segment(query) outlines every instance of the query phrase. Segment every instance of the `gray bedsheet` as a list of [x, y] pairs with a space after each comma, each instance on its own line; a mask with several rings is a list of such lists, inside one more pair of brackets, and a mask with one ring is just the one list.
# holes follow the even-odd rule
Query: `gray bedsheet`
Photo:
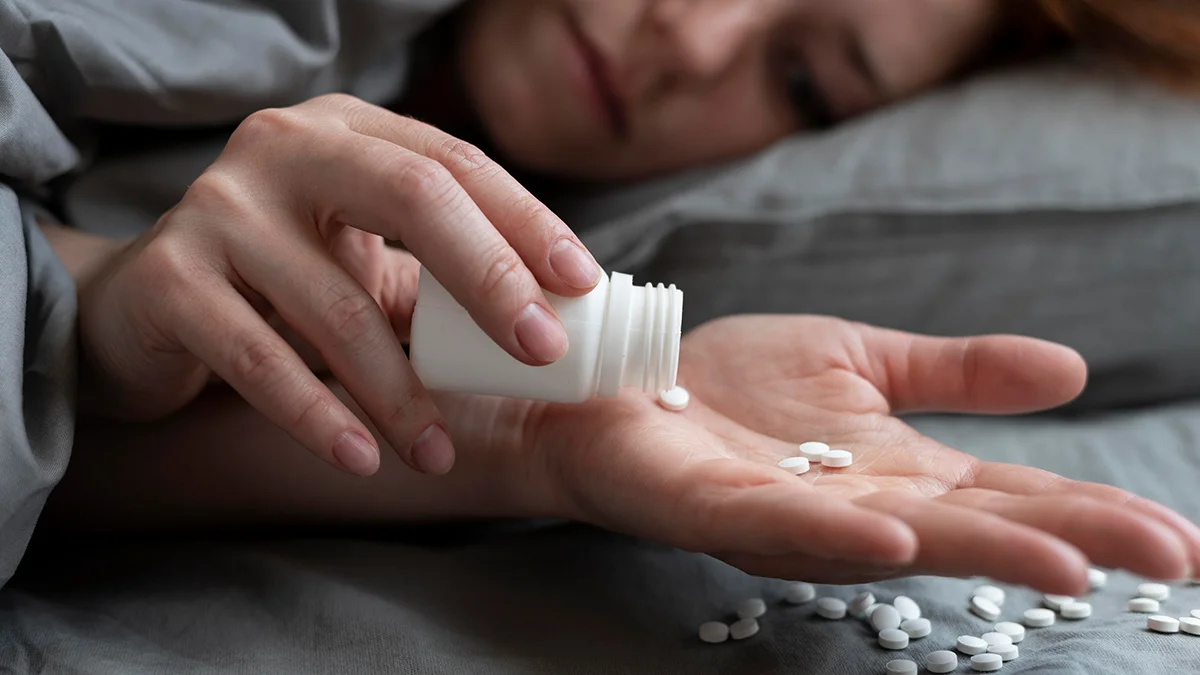
[[[828, 622], [813, 617], [811, 606], [792, 607], [779, 603], [781, 582], [750, 577], [706, 557], [574, 526], [531, 527], [448, 536], [439, 541], [342, 539], [94, 545], [75, 541], [70, 548], [35, 551], [24, 576], [0, 595], [0, 672], [60, 674], [227, 673], [286, 674], [322, 673], [569, 674], [724, 675], [798, 673], [830, 675], [880, 673], [894, 655], [877, 648], [861, 621]], [[1027, 462], [1075, 477], [1109, 482], [1165, 502], [1200, 520], [1200, 401], [1196, 404], [1075, 419], [1047, 417], [1021, 419], [925, 418], [916, 421], [924, 431], [988, 459]], [[1200, 636], [1148, 634], [1144, 616], [1122, 611], [1138, 579], [1114, 573], [1107, 588], [1093, 596], [1094, 617], [1031, 632], [1005, 673], [1174, 675], [1200, 672]], [[869, 586], [883, 600], [903, 593], [918, 600], [936, 631], [901, 654], [912, 657], [949, 647], [960, 633], [983, 633], [988, 625], [965, 612], [966, 597], [977, 580], [918, 578]], [[700, 643], [693, 633], [699, 622], [727, 617], [740, 599], [761, 593], [772, 605], [758, 637], [714, 647]], [[1177, 587], [1164, 610], [1175, 617], [1200, 607], [1200, 586]], [[1039, 600], [1031, 591], [1010, 587], [1004, 618], [1014, 618]], [[821, 591], [848, 599], [859, 587], [831, 587]]]

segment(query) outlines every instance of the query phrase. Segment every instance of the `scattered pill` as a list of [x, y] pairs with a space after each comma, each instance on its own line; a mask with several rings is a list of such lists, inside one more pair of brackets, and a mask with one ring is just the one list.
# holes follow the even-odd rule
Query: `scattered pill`
[[989, 645], [980, 638], [969, 635], [958, 636], [956, 643], [956, 647], [959, 652], [968, 655], [975, 655], [985, 653]]
[[916, 619], [921, 617], [921, 610], [918, 604], [910, 598], [905, 596], [899, 596], [894, 599], [892, 604], [899, 613], [903, 620], [907, 620]]
[[1180, 622], [1176, 619], [1168, 616], [1160, 615], [1154, 615], [1147, 618], [1147, 628], [1152, 631], [1162, 633], [1173, 634], [1180, 632]]
[[730, 627], [730, 637], [734, 640], [742, 640], [751, 637], [759, 632], [759, 625], [756, 619], [752, 618], [741, 619], [733, 623]]
[[717, 644], [725, 642], [730, 637], [730, 627], [722, 622], [707, 622], [700, 625], [699, 630], [699, 637], [704, 642], [712, 644]]
[[1188, 634], [1200, 636], [1200, 618], [1193, 616], [1181, 617], [1179, 620], [1180, 630]]
[[877, 604], [875, 597], [871, 592], [863, 592], [855, 596], [848, 604], [848, 611], [857, 616], [864, 615], [868, 608]]
[[669, 390], [664, 390], [659, 393], [658, 401], [661, 406], [666, 409], [675, 412], [680, 412], [686, 409], [690, 401], [690, 395], [687, 389], [677, 386]]
[[1079, 601], [1073, 601], [1062, 605], [1059, 611], [1063, 618], [1075, 620], [1084, 619], [1092, 615], [1092, 607], [1090, 603]]
[[813, 585], [803, 582], [795, 582], [788, 585], [784, 593], [785, 601], [791, 604], [802, 604], [812, 601], [816, 595], [816, 590]]
[[843, 619], [847, 611], [847, 606], [845, 602], [839, 599], [830, 597], [824, 597], [817, 600], [816, 613], [822, 617], [827, 619], [836, 620]]
[[1156, 600], [1148, 598], [1135, 598], [1128, 601], [1127, 607], [1130, 612], [1145, 613], [1153, 614], [1160, 611], [1160, 603]]
[[943, 674], [952, 672], [957, 669], [959, 663], [958, 656], [951, 651], [943, 650], [933, 652], [926, 656], [925, 667], [931, 673]]
[[1087, 573], [1088, 582], [1091, 589], [1096, 590], [1104, 587], [1107, 583], [1108, 574], [1102, 570], [1095, 568], [1090, 568]]
[[1003, 660], [1000, 655], [992, 653], [985, 653], [972, 656], [971, 661], [971, 668], [978, 672], [992, 672], [1000, 670], [1003, 664]]
[[1195, 609], [1190, 612], [1191, 616], [1195, 618], [1200, 619], [1200, 609]]
[[995, 632], [1008, 636], [1013, 644], [1020, 643], [1025, 637], [1026, 632], [1024, 627], [1018, 623], [1005, 621], [996, 624], [994, 628]]
[[1005, 603], [1006, 597], [1005, 591], [998, 587], [991, 585], [983, 585], [976, 588], [972, 597], [984, 597], [991, 601], [996, 605], [1001, 606]]
[[780, 461], [777, 465], [781, 468], [795, 475], [802, 475], [806, 473], [810, 470], [810, 462], [807, 458], [801, 457], [791, 457]]
[[981, 596], [971, 598], [970, 607], [971, 612], [988, 621], [994, 621], [1000, 616], [1001, 612], [1000, 608], [996, 603], [989, 599]]
[[908, 647], [910, 639], [907, 633], [898, 629], [887, 629], [879, 632], [878, 637], [878, 641], [881, 647], [888, 650], [901, 650]]
[[1043, 596], [1043, 604], [1048, 608], [1056, 611], [1060, 610], [1063, 605], [1075, 601], [1075, 598], [1070, 596], [1048, 594]]
[[1139, 597], [1148, 598], [1160, 601], [1164, 601], [1168, 599], [1170, 595], [1170, 588], [1164, 584], [1156, 583], [1144, 583], [1139, 585], [1137, 589]]
[[989, 648], [996, 646], [1011, 646], [1013, 643], [1011, 638], [1007, 635], [997, 632], [990, 632], [982, 635], [981, 638], [987, 643]]
[[822, 458], [831, 449], [827, 444], [819, 442], [807, 442], [799, 445], [799, 451], [801, 456], [807, 459], [812, 463], [820, 463]]
[[1034, 608], [1025, 611], [1023, 617], [1025, 625], [1032, 628], [1041, 628], [1055, 625], [1056, 617], [1053, 611], [1049, 609], [1039, 608]]
[[999, 645], [997, 646], [989, 647], [988, 653], [996, 654], [1000, 656], [1003, 662], [1014, 660], [1019, 657], [1019, 648], [1015, 645]]
[[877, 632], [889, 629], [898, 629], [902, 622], [900, 614], [893, 606], [886, 604], [881, 604], [871, 615], [870, 622]]
[[899, 659], [888, 662], [885, 667], [887, 675], [917, 675], [918, 671], [917, 663], [909, 660]]
[[746, 600], [739, 604], [736, 612], [739, 619], [751, 619], [760, 617], [765, 614], [767, 610], [766, 604], [761, 598], [752, 598]]
[[821, 462], [824, 467], [833, 468], [843, 468], [851, 466], [853, 462], [853, 456], [851, 452], [844, 450], [831, 450], [822, 455]]
[[918, 639], [926, 637], [930, 635], [932, 631], [932, 623], [927, 619], [923, 618], [907, 619], [901, 624], [900, 629], [906, 633], [913, 639]]
[[880, 606], [885, 603], [880, 603], [876, 602], [869, 606], [865, 611], [862, 618], [869, 620], [874, 611]]

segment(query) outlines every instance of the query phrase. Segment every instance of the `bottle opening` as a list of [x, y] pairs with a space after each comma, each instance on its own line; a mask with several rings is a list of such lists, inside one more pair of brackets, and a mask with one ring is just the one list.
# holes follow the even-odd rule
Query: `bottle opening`
[[599, 367], [598, 396], [615, 397], [623, 387], [637, 387], [653, 395], [675, 386], [679, 362], [682, 327], [683, 293], [673, 285], [669, 286], [648, 284], [635, 288], [629, 275], [613, 273], [605, 321], [603, 350]]

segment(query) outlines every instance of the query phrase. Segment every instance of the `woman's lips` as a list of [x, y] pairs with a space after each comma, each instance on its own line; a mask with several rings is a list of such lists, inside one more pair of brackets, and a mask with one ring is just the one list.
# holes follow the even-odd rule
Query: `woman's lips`
[[567, 21], [575, 46], [584, 63], [586, 74], [586, 86], [589, 90], [591, 102], [597, 108], [600, 115], [618, 138], [625, 138], [629, 132], [629, 122], [625, 104], [619, 95], [607, 63], [603, 56], [591, 41], [573, 16], [568, 16]]

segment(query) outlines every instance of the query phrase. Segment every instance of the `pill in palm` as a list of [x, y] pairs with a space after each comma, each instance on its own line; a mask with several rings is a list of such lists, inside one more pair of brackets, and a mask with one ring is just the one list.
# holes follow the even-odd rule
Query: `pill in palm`
[[843, 468], [851, 466], [853, 462], [853, 456], [851, 452], [844, 450], [830, 450], [822, 456], [821, 460], [822, 466], [830, 468]]
[[758, 633], [759, 629], [759, 625], [756, 619], [750, 618], [746, 619], [741, 619], [733, 623], [730, 627], [730, 637], [734, 640], [741, 640], [749, 638]]
[[885, 667], [886, 675], [917, 675], [918, 671], [917, 664], [913, 661], [902, 659], [889, 661]]
[[1007, 622], [1001, 622], [995, 625], [994, 631], [1008, 636], [1013, 644], [1019, 643], [1024, 639], [1026, 631], [1024, 627], [1018, 623], [1005, 621]]
[[1032, 628], [1041, 628], [1055, 625], [1056, 617], [1053, 611], [1049, 609], [1039, 608], [1032, 608], [1024, 612], [1023, 617], [1025, 625]]
[[826, 444], [821, 442], [806, 442], [799, 446], [800, 457], [801, 456], [807, 459], [812, 463], [820, 463], [822, 458], [831, 448]]
[[1015, 659], [1019, 657], [1019, 648], [1015, 645], [998, 645], [996, 646], [989, 647], [988, 653], [996, 654], [1000, 656], [1003, 662], [1007, 662]]
[[1048, 594], [1043, 596], [1043, 604], [1048, 608], [1056, 611], [1060, 610], [1063, 605], [1075, 601], [1075, 597], [1059, 595]]
[[1180, 630], [1188, 634], [1200, 636], [1200, 619], [1195, 616], [1189, 616], [1179, 618]]
[[996, 603], [989, 599], [981, 596], [971, 598], [970, 607], [971, 612], [988, 621], [994, 621], [999, 617], [1001, 612], [1000, 608]]
[[803, 457], [791, 457], [780, 461], [777, 465], [781, 468], [795, 475], [802, 475], [806, 473], [810, 470], [810, 463], [808, 459]]
[[1059, 611], [1063, 618], [1075, 620], [1084, 619], [1090, 616], [1092, 612], [1092, 607], [1090, 603], [1079, 601], [1073, 601], [1062, 605]]
[[982, 639], [971, 635], [964, 635], [958, 637], [956, 641], [956, 647], [959, 652], [968, 655], [973, 655], [985, 653], [989, 645]]
[[871, 613], [870, 622], [877, 632], [889, 629], [898, 629], [902, 622], [899, 612], [893, 606], [886, 604], [882, 604]]
[[812, 601], [816, 595], [816, 590], [813, 585], [805, 582], [795, 582], [788, 585], [784, 593], [785, 601], [791, 604], [802, 604]]
[[730, 630], [729, 626], [721, 622], [707, 622], [700, 625], [699, 630], [699, 637], [704, 642], [712, 644], [717, 644], [725, 642], [730, 637]]
[[848, 604], [848, 611], [857, 616], [865, 614], [866, 610], [873, 605], [877, 605], [874, 594], [868, 592], [864, 592], [855, 596]]
[[1156, 600], [1148, 598], [1134, 598], [1128, 601], [1127, 607], [1130, 612], [1143, 613], [1148, 613], [1152, 614], [1160, 611], [1160, 603]]
[[1013, 643], [1011, 638], [1007, 635], [997, 632], [989, 632], [982, 635], [981, 638], [987, 643], [989, 648], [997, 646], [1011, 646]]
[[907, 633], [913, 639], [918, 639], [926, 637], [932, 633], [932, 623], [927, 619], [923, 618], [907, 619], [901, 624], [900, 629]]
[[1002, 588], [991, 585], [983, 585], [976, 588], [971, 597], [984, 597], [991, 601], [996, 605], [1001, 606], [1005, 603], [1006, 595]]
[[680, 412], [686, 409], [690, 402], [690, 393], [683, 387], [677, 386], [671, 389], [661, 391], [658, 397], [658, 401], [661, 406], [666, 409], [675, 412]]
[[758, 618], [765, 614], [767, 610], [765, 602], [760, 598], [752, 598], [744, 601], [737, 606], [737, 616], [741, 619]]
[[816, 613], [823, 618], [834, 620], [839, 620], [845, 617], [847, 610], [847, 606], [845, 602], [839, 599], [830, 597], [824, 597], [817, 600]]
[[908, 647], [910, 638], [904, 631], [897, 629], [886, 629], [879, 632], [878, 637], [878, 641], [881, 647], [890, 650], [901, 650]]
[[933, 652], [926, 656], [925, 667], [931, 673], [935, 673], [939, 674], [950, 673], [957, 669], [959, 662], [958, 657], [955, 653], [945, 650], [939, 650]]
[[1164, 584], [1158, 583], [1142, 583], [1137, 588], [1137, 594], [1139, 597], [1148, 598], [1160, 601], [1164, 601], [1168, 599], [1170, 595], [1170, 588]]
[[910, 598], [906, 596], [899, 596], [894, 599], [892, 604], [899, 613], [902, 619], [907, 620], [921, 618], [921, 610], [918, 604]]
[[1160, 633], [1174, 634], [1180, 632], [1180, 622], [1174, 618], [1162, 615], [1154, 615], [1147, 618], [1147, 628], [1152, 631]]
[[1095, 568], [1090, 568], [1087, 573], [1088, 580], [1090, 588], [1094, 590], [1102, 588], [1106, 585], [1108, 576], [1107, 573], [1102, 570]]
[[1000, 655], [992, 653], [983, 653], [971, 657], [971, 669], [980, 672], [993, 672], [1002, 669], [1003, 661]]

